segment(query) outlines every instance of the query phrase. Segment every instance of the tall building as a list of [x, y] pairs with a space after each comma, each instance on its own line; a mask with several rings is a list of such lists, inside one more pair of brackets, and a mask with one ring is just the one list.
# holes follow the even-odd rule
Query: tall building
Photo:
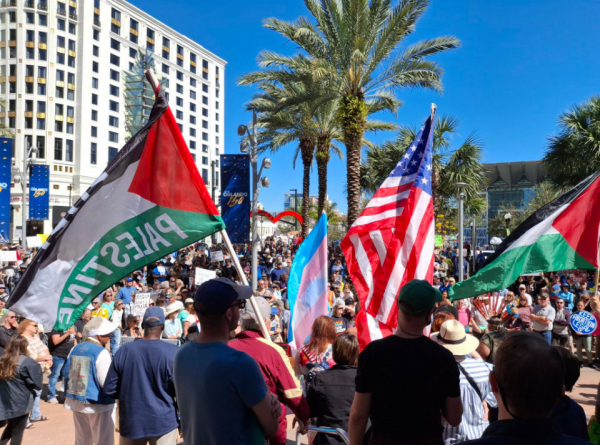
[[[210, 192], [219, 185], [219, 156], [224, 151], [224, 75], [225, 61], [136, 7], [122, 0], [2, 0], [0, 4], [0, 96], [7, 105], [0, 112], [0, 117], [15, 134], [14, 162], [20, 167], [28, 147], [35, 146], [39, 149], [34, 162], [50, 165], [50, 212], [49, 221], [29, 221], [27, 235], [50, 232], [68, 209], [101, 173], [125, 142], [126, 133], [123, 72], [131, 69], [139, 47], [154, 52], [155, 69], [168, 79], [167, 93], [170, 105], [200, 172]], [[21, 184], [11, 184], [13, 239], [19, 238], [21, 231]], [[213, 160], [215, 164], [214, 182], [211, 170]]]
[[[292, 193], [284, 193], [284, 210], [294, 210], [296, 205], [298, 213], [301, 212], [301, 206], [303, 198], [303, 193], [296, 193], [298, 194]], [[318, 195], [309, 195], [309, 201], [310, 205], [318, 205]], [[297, 205], [295, 202], [297, 196], [298, 202]], [[326, 201], [330, 204], [332, 202]]]

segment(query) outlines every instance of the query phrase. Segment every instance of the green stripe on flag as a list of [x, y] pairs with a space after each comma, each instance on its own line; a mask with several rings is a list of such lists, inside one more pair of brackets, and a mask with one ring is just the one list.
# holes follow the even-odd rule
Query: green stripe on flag
[[450, 288], [449, 295], [451, 300], [455, 300], [473, 297], [486, 293], [507, 288], [522, 274], [546, 272], [568, 269], [595, 269], [592, 265], [575, 251], [560, 234], [541, 235], [534, 244], [508, 250], [482, 269], [468, 280], [457, 283]]
[[65, 330], [75, 322], [94, 297], [128, 274], [148, 264], [196, 241], [225, 228], [223, 221], [219, 216], [182, 211], [156, 206], [130, 219], [125, 221], [110, 230], [99, 239], [76, 265], [72, 271], [62, 290], [58, 307], [57, 320], [54, 330]]

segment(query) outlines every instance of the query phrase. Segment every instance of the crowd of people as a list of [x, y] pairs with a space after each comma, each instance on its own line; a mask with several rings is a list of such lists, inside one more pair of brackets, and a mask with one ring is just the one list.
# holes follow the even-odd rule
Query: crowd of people
[[[338, 243], [330, 243], [328, 269], [328, 312], [316, 318], [304, 346], [293, 354], [287, 344], [290, 313], [286, 288], [298, 245], [269, 237], [260, 249], [256, 291], [244, 285], [224, 246], [196, 243], [133, 273], [93, 299], [78, 321], [66, 331], [45, 330], [40, 324], [7, 310], [2, 302], [20, 278], [30, 259], [23, 253], [21, 264], [11, 264], [12, 273], [3, 272], [0, 288], [0, 421], [5, 424], [0, 443], [21, 444], [25, 430], [49, 419], [41, 413], [42, 375], [48, 373], [46, 404], [60, 404], [72, 411], [77, 445], [112, 445], [116, 428], [122, 444], [175, 444], [181, 435], [185, 444], [285, 444], [288, 429], [287, 414], [294, 414], [299, 433], [306, 434], [310, 424], [346, 431], [350, 444], [452, 444], [470, 441], [478, 443], [585, 443], [589, 438], [584, 410], [565, 394], [577, 383], [582, 365], [596, 367], [600, 344], [591, 344], [600, 334], [581, 335], [569, 328], [572, 311], [586, 310], [599, 317], [600, 304], [586, 271], [565, 271], [520, 278], [507, 289], [469, 300], [449, 301], [448, 291], [458, 280], [456, 255], [451, 249], [436, 253], [433, 284], [415, 279], [403, 286], [398, 296], [398, 328], [392, 336], [371, 343], [360, 352], [354, 316], [361, 310]], [[249, 281], [251, 277], [249, 246], [235, 245], [235, 252]], [[141, 317], [136, 311], [136, 293], [150, 292], [150, 304]], [[346, 443], [337, 435], [318, 434], [313, 441], [316, 445]], [[217, 277], [197, 285], [195, 268], [213, 270]], [[254, 308], [247, 300], [253, 295], [257, 303]], [[269, 334], [266, 339], [260, 324], [264, 323]], [[118, 404], [118, 420], [115, 426], [116, 400]]]

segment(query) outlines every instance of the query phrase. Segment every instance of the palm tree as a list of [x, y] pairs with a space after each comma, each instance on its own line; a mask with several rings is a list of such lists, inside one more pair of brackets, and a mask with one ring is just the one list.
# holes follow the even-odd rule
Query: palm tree
[[304, 98], [298, 97], [297, 101], [310, 101], [314, 107], [321, 101], [338, 100], [338, 118], [341, 123], [347, 158], [347, 178], [348, 224], [352, 224], [359, 215], [361, 150], [364, 144], [369, 102], [395, 112], [400, 104], [392, 94], [397, 89], [408, 87], [441, 90], [442, 69], [439, 64], [426, 59], [430, 56], [459, 46], [459, 41], [453, 36], [435, 38], [415, 43], [399, 50], [403, 40], [415, 30], [415, 25], [429, 5], [429, 0], [402, 0], [393, 6], [390, 0], [303, 0], [315, 23], [303, 17], [292, 23], [272, 18], [265, 21], [265, 27], [276, 31], [297, 45], [311, 57], [286, 57], [270, 52], [263, 52], [259, 57], [259, 65], [266, 70], [246, 78], [242, 83], [286, 78], [301, 81], [307, 77], [327, 79], [328, 90], [321, 96], [308, 95]]
[[[433, 145], [433, 165], [432, 186], [434, 209], [436, 216], [440, 211], [449, 212], [448, 206], [455, 200], [456, 190], [452, 185], [458, 182], [464, 182], [470, 185], [465, 190], [465, 204], [467, 213], [474, 214], [479, 214], [485, 209], [485, 200], [479, 196], [479, 192], [483, 189], [486, 179], [483, 167], [481, 163], [482, 151], [482, 144], [472, 132], [457, 149], [452, 149], [451, 137], [458, 132], [458, 120], [450, 116], [443, 116], [435, 122]], [[392, 142], [388, 142], [368, 150], [366, 160], [362, 166], [361, 185], [370, 192], [375, 192], [389, 175], [415, 138], [417, 131], [414, 127], [402, 126], [399, 131], [397, 139]]]
[[[1, 137], [14, 138], [14, 133], [10, 128], [6, 127], [5, 122], [4, 124], [4, 119], [0, 119], [0, 135]], [[0, 99], [0, 111], [5, 112], [6, 108], [6, 102], [2, 99]]]
[[582, 104], [574, 106], [569, 110], [561, 115], [559, 119], [560, 130], [559, 134], [550, 138], [549, 144], [543, 161], [548, 168], [548, 179], [558, 188], [571, 188], [590, 175], [600, 169], [600, 96], [594, 96]]
[[337, 225], [340, 221], [340, 217], [337, 211], [337, 203], [331, 202], [326, 202], [324, 210], [320, 212], [317, 207], [313, 205], [310, 206], [310, 210], [309, 215], [310, 219], [316, 223], [319, 219], [323, 211], [327, 216], [328, 225]]

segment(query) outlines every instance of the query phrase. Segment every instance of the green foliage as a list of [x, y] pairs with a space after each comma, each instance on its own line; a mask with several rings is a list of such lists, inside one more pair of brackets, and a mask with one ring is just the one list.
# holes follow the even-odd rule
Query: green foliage
[[548, 177], [551, 183], [560, 188], [569, 188], [573, 187], [590, 175], [600, 170], [600, 96], [594, 96], [582, 104], [574, 106], [560, 116], [559, 121], [560, 130], [558, 134], [550, 137], [548, 147], [543, 160], [548, 169]]
[[368, 105], [362, 100], [353, 96], [346, 96], [340, 103], [338, 111], [339, 115], [339, 119], [344, 129], [345, 138], [351, 137], [354, 138], [362, 138], [365, 131], [367, 115], [368, 115]]
[[[0, 136], [3, 137], [10, 138], [14, 138], [14, 131], [6, 126], [4, 122], [4, 119], [0, 119]], [[0, 99], [0, 111], [5, 112], [6, 110], [6, 103], [4, 99]]]

